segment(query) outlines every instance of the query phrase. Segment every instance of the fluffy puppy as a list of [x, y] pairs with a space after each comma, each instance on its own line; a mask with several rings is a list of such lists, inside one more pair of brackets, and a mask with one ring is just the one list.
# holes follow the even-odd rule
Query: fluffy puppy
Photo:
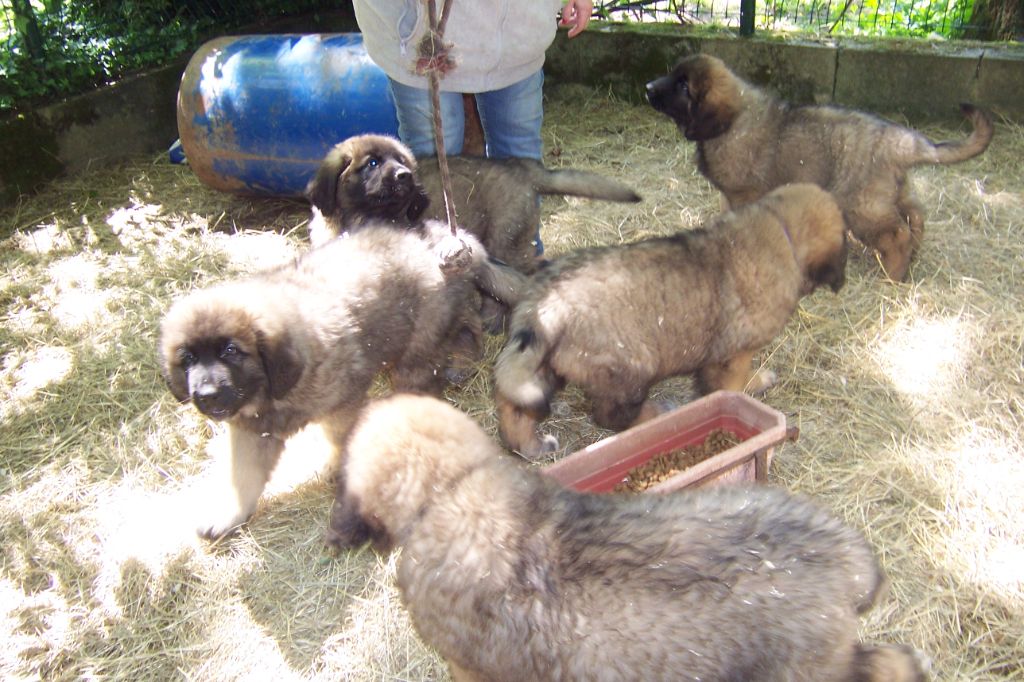
[[885, 273], [894, 281], [903, 280], [924, 233], [924, 210], [912, 195], [907, 170], [922, 164], [947, 164], [960, 162], [979, 155], [988, 147], [994, 131], [990, 115], [972, 105], [961, 104], [961, 111], [974, 127], [972, 134], [962, 141], [935, 143], [915, 131], [868, 114], [833, 106], [792, 106], [741, 80], [719, 59], [701, 53], [682, 59], [670, 73], [647, 84], [647, 98], [653, 107], [671, 117], [687, 140], [697, 142], [697, 162], [702, 173], [721, 191], [729, 206], [734, 208], [756, 200], [775, 187], [792, 182], [812, 182], [830, 191], [844, 212], [850, 230], [857, 239], [878, 252]]
[[[364, 220], [386, 219], [400, 225], [414, 225], [421, 219], [447, 220], [437, 158], [415, 159], [408, 147], [392, 137], [377, 135], [358, 135], [344, 140], [329, 151], [305, 192], [314, 209], [309, 232], [314, 245], [342, 232], [358, 227]], [[497, 160], [464, 156], [448, 157], [453, 199], [459, 224], [479, 239], [491, 256], [526, 274], [536, 269], [535, 233], [540, 223], [540, 195], [570, 195], [621, 202], [637, 202], [641, 198], [631, 189], [614, 180], [589, 172], [569, 169], [549, 170], [536, 160], [519, 158]]]
[[[423, 216], [430, 203], [430, 198], [415, 176], [417, 163], [410, 150], [397, 139], [382, 135], [368, 134], [350, 137], [330, 150], [307, 188], [307, 195], [312, 205], [312, 215], [309, 225], [311, 244], [315, 247], [340, 234], [354, 232], [368, 225], [386, 225], [417, 232], [434, 248], [443, 251], [455, 269], [467, 265], [453, 256], [478, 241], [475, 236], [458, 227], [454, 234], [447, 224]], [[463, 312], [464, 320], [454, 352], [458, 359], [448, 370], [452, 379], [460, 383], [472, 372], [483, 353], [483, 321], [479, 310], [485, 309], [493, 331], [498, 331], [503, 323], [503, 311], [516, 302], [524, 284], [524, 276], [498, 259], [471, 257], [478, 289], [486, 297], [481, 301], [470, 301]]]
[[701, 392], [723, 389], [760, 393], [774, 384], [775, 374], [764, 369], [752, 374], [752, 357], [781, 332], [802, 297], [824, 283], [837, 292], [845, 280], [846, 248], [844, 220], [830, 194], [809, 183], [782, 187], [755, 203], [718, 217], [702, 229], [621, 245], [577, 251], [557, 259], [534, 275], [512, 317], [508, 341], [498, 356], [495, 372], [496, 399], [502, 439], [511, 448], [530, 460], [558, 448], [554, 436], [538, 437], [537, 423], [549, 414], [551, 396], [567, 381], [582, 387], [592, 404], [593, 420], [602, 427], [619, 430], [654, 417], [664, 410], [646, 397], [653, 384], [672, 376], [694, 374]]
[[446, 659], [454, 679], [487, 681], [630, 680], [887, 681], [923, 681], [924, 672], [912, 649], [904, 646], [870, 646], [857, 641], [858, 616], [882, 600], [887, 582], [865, 538], [810, 502], [774, 488], [721, 486], [669, 495], [598, 495], [572, 492], [503, 453], [473, 420], [450, 405], [429, 397], [400, 395], [370, 405], [355, 428], [331, 517], [328, 543], [341, 549], [373, 540], [378, 548], [401, 547], [396, 580], [417, 632]]
[[[250, 517], [289, 436], [312, 422], [320, 422], [338, 451], [375, 377], [383, 368], [389, 371], [396, 390], [441, 392], [450, 347], [461, 328], [462, 312], [474, 287], [470, 276], [446, 276], [439, 267], [440, 256], [414, 233], [369, 225], [357, 233], [308, 252], [292, 264], [192, 293], [174, 303], [163, 319], [159, 347], [163, 372], [173, 396], [214, 420], [228, 422], [230, 437], [230, 480], [223, 482], [223, 495], [212, 501], [198, 532], [208, 538], [219, 538]], [[486, 254], [476, 243], [478, 259]]]

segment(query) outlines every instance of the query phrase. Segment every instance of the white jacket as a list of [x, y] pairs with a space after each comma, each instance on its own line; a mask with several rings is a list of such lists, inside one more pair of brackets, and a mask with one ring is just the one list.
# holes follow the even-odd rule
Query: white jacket
[[[474, 93], [504, 88], [529, 76], [542, 67], [547, 49], [555, 37], [559, 12], [564, 0], [453, 0], [444, 35], [445, 42], [452, 44], [451, 56], [455, 59], [456, 67], [441, 78], [440, 85], [443, 91]], [[371, 59], [391, 78], [405, 85], [428, 88], [428, 79], [415, 73], [418, 45], [429, 26], [426, 0], [354, 0], [353, 4], [365, 47]], [[436, 0], [437, 10], [441, 10], [444, 0]]]

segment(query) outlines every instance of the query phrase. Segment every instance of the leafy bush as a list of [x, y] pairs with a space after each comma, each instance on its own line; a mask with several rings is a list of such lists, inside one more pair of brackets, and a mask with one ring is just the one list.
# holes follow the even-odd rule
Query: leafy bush
[[[129, 73], [167, 63], [199, 46], [206, 39], [251, 22], [338, 5], [320, 0], [299, 0], [286, 3], [281, 0], [260, 0], [254, 3], [233, 3], [226, 0], [189, 0], [173, 3], [168, 0], [137, 0], [125, 2], [98, 0], [75, 2], [68, 0], [47, 0], [44, 7], [30, 6], [27, 0], [0, 0], [0, 42], [6, 43], [7, 50], [0, 50], [0, 115], [27, 109], [115, 81]], [[42, 43], [33, 50], [31, 35], [34, 29]]]

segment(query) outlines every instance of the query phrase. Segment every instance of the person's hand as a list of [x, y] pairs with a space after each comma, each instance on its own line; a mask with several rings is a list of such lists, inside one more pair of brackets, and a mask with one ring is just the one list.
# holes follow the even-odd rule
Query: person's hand
[[585, 29], [589, 22], [593, 11], [593, 2], [590, 0], [568, 0], [563, 7], [561, 13], [561, 25], [570, 27], [567, 36], [570, 39], [581, 33]]

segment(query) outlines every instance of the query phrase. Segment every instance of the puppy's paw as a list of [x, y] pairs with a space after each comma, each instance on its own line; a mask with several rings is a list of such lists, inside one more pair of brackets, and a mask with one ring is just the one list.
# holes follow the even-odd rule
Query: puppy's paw
[[458, 277], [469, 271], [473, 264], [473, 256], [472, 247], [461, 239], [455, 236], [448, 236], [437, 246], [437, 252], [440, 259], [440, 268], [446, 278]]
[[747, 386], [747, 390], [750, 395], [757, 396], [761, 395], [777, 383], [777, 376], [774, 371], [765, 369], [758, 369], [748, 382]]
[[892, 681], [907, 682], [924, 682], [931, 677], [931, 660], [920, 651], [907, 645], [899, 645], [859, 646], [856, 651], [855, 660], [857, 678], [874, 682]]
[[340, 551], [361, 546], [373, 537], [373, 530], [358, 512], [358, 504], [350, 497], [339, 494], [332, 506], [329, 525], [324, 538], [324, 542], [330, 553], [337, 555]]
[[[570, 416], [572, 412], [572, 409], [568, 402], [561, 400], [556, 400], [551, 402], [550, 409], [552, 415], [558, 418], [566, 418]], [[557, 447], [557, 440], [556, 445]]]
[[196, 532], [202, 538], [213, 541], [221, 538], [232, 533], [248, 520], [251, 515], [235, 507], [226, 507], [206, 513], [202, 520], [197, 523]]

